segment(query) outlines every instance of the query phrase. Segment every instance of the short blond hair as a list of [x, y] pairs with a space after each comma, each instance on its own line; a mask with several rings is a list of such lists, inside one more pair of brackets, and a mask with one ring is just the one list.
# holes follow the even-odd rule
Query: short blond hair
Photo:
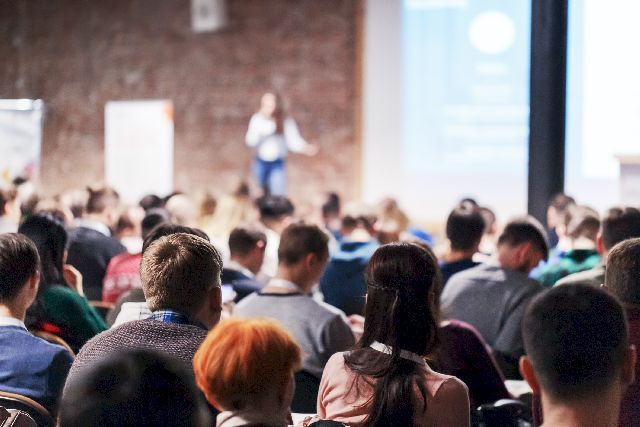
[[220, 275], [222, 268], [222, 262], [219, 252], [208, 242], [202, 238], [187, 233], [178, 233], [162, 237], [153, 242], [143, 253], [140, 273], [144, 295], [150, 310], [171, 309], [190, 315], [195, 314], [202, 305], [209, 290], [214, 286], [220, 286]]
[[203, 391], [209, 403], [222, 410], [242, 410], [252, 397], [263, 396], [275, 387], [284, 386], [293, 372], [300, 368], [301, 358], [301, 349], [289, 334], [272, 319], [246, 319], [233, 318], [223, 321], [210, 332], [194, 356], [193, 363], [197, 386]]

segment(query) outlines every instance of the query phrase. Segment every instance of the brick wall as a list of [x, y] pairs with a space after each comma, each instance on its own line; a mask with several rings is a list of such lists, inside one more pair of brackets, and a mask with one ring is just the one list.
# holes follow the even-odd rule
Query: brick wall
[[104, 179], [104, 105], [109, 100], [144, 99], [170, 99], [174, 102], [175, 138], [175, 186], [185, 191], [209, 189], [217, 193], [229, 190], [249, 174], [251, 152], [244, 147], [243, 138], [250, 115], [257, 109], [260, 95], [270, 87], [282, 92], [305, 137], [321, 146], [321, 152], [315, 159], [293, 155], [289, 162], [289, 189], [294, 198], [302, 198], [316, 190], [340, 190], [345, 197], [352, 196], [358, 180], [357, 111], [358, 0], [228, 0], [230, 27], [219, 33], [195, 34], [190, 28], [190, 0], [113, 0], [103, 1], [59, 0], [0, 0], [0, 98], [42, 98], [46, 105], [42, 167], [42, 187], [48, 193]]

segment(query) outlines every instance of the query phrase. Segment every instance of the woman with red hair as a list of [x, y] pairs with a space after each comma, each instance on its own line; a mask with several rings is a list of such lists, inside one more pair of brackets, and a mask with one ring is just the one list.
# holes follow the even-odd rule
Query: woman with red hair
[[265, 319], [253, 319], [249, 320], [233, 318], [221, 322], [208, 335], [195, 355], [193, 365], [197, 384], [211, 404], [222, 411], [217, 418], [217, 427], [238, 426], [250, 426], [281, 427], [289, 425], [290, 407], [294, 391], [294, 373], [301, 365], [301, 350], [290, 335], [274, 321]]

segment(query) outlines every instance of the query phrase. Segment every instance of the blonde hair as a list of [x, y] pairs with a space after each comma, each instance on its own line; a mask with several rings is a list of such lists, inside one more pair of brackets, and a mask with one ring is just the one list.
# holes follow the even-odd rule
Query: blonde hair
[[299, 369], [301, 361], [301, 349], [289, 334], [273, 320], [265, 319], [248, 319], [231, 318], [220, 322], [208, 335], [194, 356], [193, 365], [197, 384], [211, 404], [222, 410], [242, 410], [253, 397], [263, 396], [276, 387], [283, 386], [289, 379], [292, 372]]

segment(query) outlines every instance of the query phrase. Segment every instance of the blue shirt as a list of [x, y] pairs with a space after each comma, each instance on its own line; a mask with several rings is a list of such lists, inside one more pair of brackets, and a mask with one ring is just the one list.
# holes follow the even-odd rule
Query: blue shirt
[[58, 400], [73, 360], [72, 355], [62, 347], [48, 342], [33, 335], [24, 328], [17, 326], [0, 326], [0, 390], [29, 397], [41, 404], [54, 415], [56, 413]]

